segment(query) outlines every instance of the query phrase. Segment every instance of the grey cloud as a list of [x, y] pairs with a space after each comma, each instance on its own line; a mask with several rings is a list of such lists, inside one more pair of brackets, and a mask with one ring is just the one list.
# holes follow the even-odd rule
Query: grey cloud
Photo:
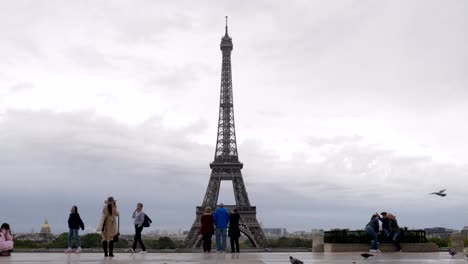
[[[123, 214], [129, 213], [136, 202], [143, 201], [148, 212], [156, 216], [158, 228], [188, 228], [194, 216], [194, 207], [200, 203], [204, 195], [210, 171], [208, 165], [212, 158], [214, 146], [201, 145], [188, 139], [191, 134], [201, 133], [206, 127], [203, 120], [179, 129], [167, 129], [161, 123], [161, 118], [156, 116], [140, 126], [130, 127], [118, 123], [111, 119], [98, 116], [92, 112], [67, 113], [14, 111], [6, 111], [6, 116], [0, 124], [0, 161], [1, 175], [8, 179], [9, 189], [0, 193], [1, 200], [7, 200], [5, 220], [16, 224], [17, 230], [28, 231], [47, 217], [57, 232], [66, 230], [65, 226], [68, 208], [77, 203], [85, 219], [91, 227], [97, 223], [103, 198], [114, 194], [119, 200], [119, 207]], [[436, 216], [422, 223], [403, 202], [419, 208], [416, 212], [429, 214], [434, 207], [446, 211], [448, 215], [458, 214], [464, 191], [458, 183], [463, 177], [464, 168], [437, 164], [428, 159], [416, 157], [401, 157], [392, 152], [362, 144], [357, 136], [345, 136], [337, 139], [344, 147], [323, 153], [325, 161], [317, 163], [308, 163], [302, 158], [290, 161], [282, 161], [260, 141], [251, 139], [238, 144], [241, 158], [245, 165], [243, 173], [252, 204], [258, 206], [260, 220], [269, 226], [282, 226], [298, 229], [309, 229], [315, 227], [361, 227], [371, 212], [381, 208], [389, 208], [404, 218], [405, 223], [418, 226], [434, 224], [441, 220]], [[437, 199], [429, 206], [426, 199], [432, 199], [427, 193], [442, 186], [449, 188], [451, 199], [442, 204]], [[445, 220], [447, 225], [456, 227], [462, 224], [459, 217], [452, 220]], [[34, 217], [28, 220], [22, 216], [24, 210], [19, 208], [27, 208]], [[342, 214], [350, 215], [349, 220], [342, 222]], [[127, 224], [123, 229], [130, 233], [131, 222]], [[349, 159], [353, 167], [347, 167], [344, 158]], [[306, 152], [295, 157], [307, 157]], [[298, 215], [294, 220], [289, 215]], [[374, 162], [374, 168], [368, 165]]]
[[[62, 102], [62, 98], [54, 98], [54, 81], [42, 77], [42, 72], [50, 78], [67, 68], [71, 82], [79, 79], [92, 90], [101, 84], [85, 82], [87, 74], [110, 78], [118, 76], [126, 93], [111, 95], [98, 91], [98, 100], [117, 105], [125, 101], [132, 91], [140, 91], [169, 103], [163, 113], [173, 112], [194, 121], [178, 129], [169, 129], [162, 125], [164, 113], [136, 126], [128, 126], [94, 112], [8, 111], [0, 117], [0, 175], [7, 175], [11, 189], [8, 194], [8, 221], [15, 222], [25, 231], [48, 215], [53, 225], [64, 229], [68, 207], [78, 202], [89, 223], [95, 222], [103, 199], [109, 194], [115, 195], [123, 212], [130, 211], [136, 201], [143, 200], [148, 211], [155, 212], [161, 226], [188, 228], [193, 220], [194, 206], [200, 203], [205, 191], [214, 147], [193, 142], [190, 138], [213, 133], [205, 131], [216, 121], [219, 91], [219, 37], [223, 32], [223, 15], [231, 15], [230, 34], [234, 37], [233, 72], [240, 159], [246, 164], [243, 171], [252, 203], [258, 206], [260, 218], [269, 225], [303, 228], [331, 225], [361, 227], [368, 219], [369, 212], [382, 207], [395, 211], [407, 223], [417, 226], [442, 223], [459, 229], [467, 217], [463, 210], [466, 161], [464, 157], [466, 95], [466, 6], [459, 2], [415, 1], [410, 3], [342, 2], [278, 2], [264, 1], [252, 3], [172, 2], [143, 2], [137, 5], [132, 2], [29, 2], [15, 1], [1, 4], [0, 16], [4, 22], [0, 26], [4, 39], [0, 44], [2, 59], [0, 78], [2, 83], [30, 83], [34, 86], [52, 88], [38, 102], [34, 109], [47, 109]], [[428, 147], [425, 155], [401, 155], [399, 149], [366, 144], [365, 139], [376, 131], [366, 131], [381, 125], [388, 125], [389, 135], [375, 135], [383, 143], [405, 138]], [[303, 148], [286, 161], [279, 158], [284, 150], [270, 142], [277, 140], [297, 139]], [[454, 156], [462, 165], [442, 164], [435, 161], [434, 156], [445, 151]], [[451, 190], [446, 200], [437, 200], [426, 193], [442, 186]], [[27, 220], [17, 208], [29, 209], [35, 219]], [[312, 152], [321, 157], [319, 161], [308, 161]], [[74, 78], [76, 71], [85, 68], [90, 70]], [[314, 135], [328, 133], [327, 139]], [[300, 217], [291, 220], [289, 216], [295, 213]], [[0, 192], [2, 202], [7, 194]], [[10, 98], [0, 99], [5, 104]], [[345, 224], [343, 215], [349, 216]]]
[[17, 83], [11, 86], [10, 87], [9, 91], [12, 93], [14, 93], [26, 91], [32, 90], [34, 87], [35, 86], [31, 83], [25, 82], [19, 82], [21, 83]]
[[338, 145], [346, 143], [355, 143], [362, 140], [364, 138], [361, 136], [357, 135], [354, 135], [350, 136], [337, 136], [330, 138], [320, 137], [316, 137], [312, 136], [308, 137], [307, 142], [313, 147], [319, 147], [323, 145], [329, 144], [330, 145]]
[[150, 79], [143, 90], [146, 92], [160, 92], [160, 89], [154, 89], [157, 88], [161, 88], [166, 90], [170, 92], [178, 92], [185, 91], [189, 89], [195, 89], [199, 84], [199, 75], [205, 75], [208, 73], [211, 75], [215, 75], [216, 72], [214, 68], [207, 65], [199, 64], [195, 65], [191, 63], [190, 65], [178, 66], [166, 67], [163, 69], [159, 69], [159, 71], [151, 73]]

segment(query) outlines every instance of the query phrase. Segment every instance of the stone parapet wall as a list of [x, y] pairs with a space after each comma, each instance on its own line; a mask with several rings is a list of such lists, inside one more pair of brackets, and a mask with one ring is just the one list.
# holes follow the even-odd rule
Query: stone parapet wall
[[[364, 252], [369, 251], [370, 247], [370, 243], [368, 244], [346, 244], [328, 243], [324, 243], [324, 252]], [[434, 243], [401, 243], [402, 251], [405, 252], [439, 252], [439, 247]], [[396, 247], [392, 244], [380, 244], [379, 249], [383, 252], [394, 252]]]

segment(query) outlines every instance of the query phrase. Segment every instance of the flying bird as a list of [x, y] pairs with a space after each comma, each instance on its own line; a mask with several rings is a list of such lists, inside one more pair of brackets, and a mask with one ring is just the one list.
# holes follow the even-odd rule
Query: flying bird
[[438, 196], [444, 197], [448, 194], [444, 193], [446, 190], [447, 189], [442, 189], [444, 190], [440, 190], [439, 192], [433, 192], [429, 194], [439, 195]]
[[456, 254], [458, 253], [456, 252], [451, 249], [450, 248], [448, 252], [452, 257]]
[[368, 258], [374, 255], [366, 253], [364, 253], [362, 254], [361, 255], [361, 256], [367, 259]]
[[303, 262], [296, 258], [294, 258], [291, 256], [289, 257], [290, 259], [291, 264], [303, 264]]

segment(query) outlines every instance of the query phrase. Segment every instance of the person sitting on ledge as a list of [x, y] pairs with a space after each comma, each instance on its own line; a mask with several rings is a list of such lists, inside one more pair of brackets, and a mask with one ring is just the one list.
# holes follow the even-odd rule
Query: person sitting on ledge
[[383, 217], [379, 217], [379, 219], [382, 224], [382, 228], [384, 232], [384, 241], [388, 243], [391, 237], [391, 233], [388, 216], [387, 217], [387, 212], [381, 212], [381, 216]]
[[400, 238], [400, 229], [397, 221], [395, 216], [392, 214], [388, 214], [389, 224], [392, 233], [392, 237], [391, 235], [394, 244], [396, 248], [396, 251], [401, 251], [401, 247], [399, 242]]
[[380, 252], [380, 250], [378, 248], [377, 235], [379, 231], [379, 217], [378, 213], [376, 213], [372, 215], [370, 222], [366, 225], [365, 230], [372, 240], [371, 241], [371, 247], [370, 252]]
[[0, 228], [0, 255], [3, 256], [10, 256], [10, 254], [13, 250], [13, 236], [12, 236], [9, 224], [5, 223], [3, 223]]

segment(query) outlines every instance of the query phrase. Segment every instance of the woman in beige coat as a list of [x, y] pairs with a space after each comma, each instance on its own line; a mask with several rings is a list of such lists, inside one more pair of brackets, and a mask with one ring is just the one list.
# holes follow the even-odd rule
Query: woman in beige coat
[[[111, 196], [105, 202], [105, 207], [103, 208], [102, 215], [100, 223], [97, 228], [97, 230], [102, 232], [102, 245], [104, 250], [105, 256], [114, 257], [113, 251], [114, 247], [114, 243], [113, 238], [119, 231], [117, 227], [117, 219], [116, 219], [119, 215], [116, 204], [116, 200]], [[109, 247], [109, 255], [108, 252], [108, 245]]]

